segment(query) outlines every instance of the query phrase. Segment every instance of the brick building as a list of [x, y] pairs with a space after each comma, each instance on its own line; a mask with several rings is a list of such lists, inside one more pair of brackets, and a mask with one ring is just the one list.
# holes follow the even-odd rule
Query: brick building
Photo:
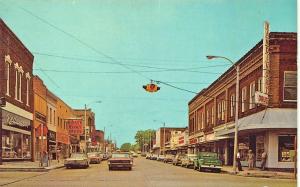
[[33, 89], [32, 78], [33, 56], [31, 53], [17, 37], [8, 27], [0, 17], [0, 93], [0, 97], [5, 97], [7, 102], [5, 107], [0, 107], [0, 135], [1, 139], [0, 146], [0, 162], [10, 160], [32, 160], [32, 137], [33, 115]]
[[38, 160], [40, 159], [43, 152], [43, 151], [47, 151], [47, 133], [48, 129], [47, 124], [47, 104], [46, 97], [47, 89], [42, 80], [37, 76], [33, 76], [33, 82], [34, 102], [34, 113], [33, 125], [34, 129], [32, 133], [33, 139], [33, 160]]
[[[268, 91], [269, 104], [265, 106], [261, 104], [257, 104], [255, 98], [257, 91], [261, 93], [265, 85], [262, 84], [263, 80], [263, 41], [258, 42], [251, 50], [234, 64], [240, 68], [239, 93], [239, 127], [238, 148], [240, 149], [242, 164], [246, 165], [247, 154], [250, 149], [254, 151], [256, 158], [256, 166], [260, 166], [262, 150], [266, 150], [268, 155], [267, 164], [267, 168], [293, 168], [293, 163], [292, 156], [294, 149], [297, 126], [297, 33], [281, 33], [271, 32], [269, 35], [269, 56], [270, 62], [269, 71], [269, 93]], [[190, 152], [207, 151], [213, 151], [219, 153], [220, 158], [224, 159], [225, 164], [231, 165], [233, 161], [233, 146], [235, 106], [235, 94], [236, 72], [234, 66], [232, 66], [207, 88], [203, 90], [189, 102], [189, 128]]]
[[160, 127], [156, 132], [155, 139], [156, 137], [155, 143], [153, 146], [153, 152], [156, 154], [163, 154], [171, 151], [170, 148], [171, 132], [176, 131], [181, 132], [185, 131], [186, 128], [176, 127]]

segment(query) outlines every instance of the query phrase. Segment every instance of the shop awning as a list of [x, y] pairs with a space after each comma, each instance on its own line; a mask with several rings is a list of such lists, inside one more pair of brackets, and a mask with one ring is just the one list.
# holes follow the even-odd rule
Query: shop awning
[[[238, 131], [257, 129], [282, 129], [293, 128], [297, 128], [297, 110], [295, 109], [283, 109], [275, 108], [273, 109], [269, 108], [265, 110], [240, 119], [239, 120], [239, 124]], [[218, 136], [222, 136], [234, 133], [234, 126], [233, 128], [220, 130], [214, 135]]]

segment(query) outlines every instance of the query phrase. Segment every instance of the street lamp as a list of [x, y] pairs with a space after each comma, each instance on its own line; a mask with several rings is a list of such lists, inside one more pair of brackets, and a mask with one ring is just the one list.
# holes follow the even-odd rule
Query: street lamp
[[87, 140], [86, 142], [87, 135], [86, 131], [87, 123], [87, 106], [94, 103], [100, 103], [103, 101], [98, 100], [100, 101], [94, 101], [87, 104], [85, 104], [84, 115], [85, 122], [84, 127], [84, 131], [85, 141], [85, 145], [84, 150], [86, 154], [87, 152]]
[[234, 144], [234, 148], [233, 165], [233, 171], [236, 172], [236, 159], [238, 148], [238, 119], [239, 101], [239, 75], [240, 73], [239, 66], [237, 65], [231, 60], [225, 57], [221, 56], [206, 56], [209, 60], [213, 59], [218, 58], [224, 59], [231, 63], [234, 67], [236, 71], [236, 97], [235, 114], [235, 127]]
[[163, 123], [163, 130], [164, 128], [163, 137], [163, 155], [165, 155], [165, 142], [166, 144], [165, 135], [165, 122], [163, 122], [156, 120], [152, 120], [155, 122], [159, 122]]

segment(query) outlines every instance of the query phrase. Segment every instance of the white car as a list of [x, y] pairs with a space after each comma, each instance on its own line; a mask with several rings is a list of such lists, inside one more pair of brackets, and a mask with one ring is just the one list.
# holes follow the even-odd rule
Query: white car
[[77, 167], [88, 168], [89, 166], [89, 160], [86, 154], [84, 153], [73, 153], [70, 158], [67, 158], [64, 162], [64, 166], [67, 168], [72, 168]]

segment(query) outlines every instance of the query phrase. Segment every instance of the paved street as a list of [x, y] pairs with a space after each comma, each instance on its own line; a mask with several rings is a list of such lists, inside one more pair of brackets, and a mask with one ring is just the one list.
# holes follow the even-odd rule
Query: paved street
[[99, 165], [92, 165], [87, 169], [58, 169], [43, 173], [12, 172], [0, 173], [0, 186], [23, 187], [68, 187], [82, 187], [86, 186], [91, 187], [97, 186], [114, 187], [131, 187], [135, 186], [140, 187], [146, 186], [153, 187], [193, 187], [197, 186], [214, 187], [223, 186], [238, 187], [242, 186], [249, 187], [279, 187], [296, 186], [296, 181], [292, 180], [260, 178], [248, 177], [234, 176], [226, 174], [210, 173], [202, 173], [189, 169], [162, 163], [160, 162], [147, 160], [143, 158], [137, 158], [134, 162], [134, 167], [132, 171], [108, 171], [106, 162], [103, 162]]

